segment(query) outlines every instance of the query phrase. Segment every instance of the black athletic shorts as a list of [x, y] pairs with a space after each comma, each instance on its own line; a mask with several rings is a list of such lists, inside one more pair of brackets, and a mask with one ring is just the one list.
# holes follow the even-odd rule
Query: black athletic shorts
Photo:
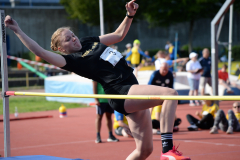
[[[153, 129], [159, 129], [160, 127], [160, 121], [155, 119], [152, 119], [152, 125]], [[174, 123], [174, 127], [175, 127], [181, 124], [181, 119], [179, 118], [177, 118]]]
[[100, 104], [98, 107], [96, 104], [96, 108], [97, 114], [102, 115], [106, 112], [110, 113], [114, 113], [114, 111], [110, 105], [108, 104], [110, 103], [100, 103]]
[[159, 129], [160, 127], [160, 122], [158, 120], [154, 119], [152, 119], [152, 128], [155, 129]]
[[[138, 82], [136, 78], [132, 73], [127, 79], [117, 84], [110, 88], [105, 90], [106, 95], [107, 94], [118, 95], [127, 95], [129, 90], [133, 84], [138, 84]], [[124, 106], [125, 99], [109, 99], [108, 101], [111, 107], [115, 110], [125, 115], [126, 116], [130, 113], [128, 113], [125, 111]]]

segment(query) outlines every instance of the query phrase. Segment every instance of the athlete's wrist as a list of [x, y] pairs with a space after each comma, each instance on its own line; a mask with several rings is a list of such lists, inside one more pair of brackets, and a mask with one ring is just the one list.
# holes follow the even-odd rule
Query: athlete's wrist
[[128, 18], [133, 18], [135, 16], [133, 15], [132, 15], [127, 12], [126, 15]]
[[19, 37], [19, 36], [23, 36], [25, 34], [20, 28], [14, 31], [14, 33], [15, 35]]

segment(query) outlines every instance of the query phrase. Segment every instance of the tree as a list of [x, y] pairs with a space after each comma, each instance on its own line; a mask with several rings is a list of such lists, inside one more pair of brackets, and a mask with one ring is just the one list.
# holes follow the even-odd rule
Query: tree
[[[81, 22], [86, 23], [90, 25], [99, 25], [100, 23], [99, 10], [99, 0], [61, 0], [60, 2], [65, 8], [70, 18], [76, 19], [76, 18], [80, 20]], [[104, 21], [107, 25], [107, 31], [108, 33], [113, 31], [114, 29], [114, 24], [118, 22], [118, 23], [122, 21], [125, 16], [126, 12], [125, 5], [127, 1], [125, 0], [103, 0], [104, 16]]]
[[149, 4], [145, 4], [146, 8], [145, 7], [146, 12], [144, 12], [144, 15], [148, 21], [149, 22], [153, 25], [162, 26], [167, 26], [172, 25], [177, 23], [188, 22], [189, 22], [189, 43], [188, 41], [189, 54], [192, 50], [192, 45], [193, 29], [195, 21], [204, 18], [213, 18], [221, 7], [225, 0], [157, 0], [159, 1], [153, 0], [148, 0], [147, 3]]
[[[167, 26], [177, 24], [175, 23], [189, 22], [189, 40], [188, 47], [190, 53], [192, 50], [192, 44], [193, 30], [195, 21], [205, 18], [213, 18], [219, 10], [225, 1], [226, 0], [141, 0], [143, 1], [138, 0], [137, 2], [140, 6], [134, 20], [139, 19], [145, 19], [153, 26]], [[60, 2], [65, 8], [70, 18], [77, 19], [84, 23], [91, 25], [100, 25], [99, 10], [99, 0], [60, 0]], [[104, 16], [104, 21], [107, 26], [107, 33], [114, 31], [114, 24], [122, 21], [126, 13], [125, 6], [126, 2], [131, 0], [103, 0]], [[240, 0], [235, 0], [234, 5], [234, 11], [240, 11]]]

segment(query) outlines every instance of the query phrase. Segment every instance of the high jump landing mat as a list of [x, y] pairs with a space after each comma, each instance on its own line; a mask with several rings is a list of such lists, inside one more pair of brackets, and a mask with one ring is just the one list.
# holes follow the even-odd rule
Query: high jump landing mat
[[57, 157], [52, 156], [40, 155], [33, 155], [29, 156], [19, 156], [11, 157], [1, 158], [0, 156], [0, 160], [85, 160], [83, 159], [72, 159]]

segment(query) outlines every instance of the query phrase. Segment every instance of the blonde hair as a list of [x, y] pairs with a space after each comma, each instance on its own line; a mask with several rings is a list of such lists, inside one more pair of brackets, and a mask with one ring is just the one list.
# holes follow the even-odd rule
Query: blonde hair
[[164, 56], [165, 58], [166, 54], [165, 51], [159, 50], [157, 53], [157, 57]]
[[51, 38], [51, 48], [53, 51], [57, 51], [59, 46], [60, 46], [60, 44], [61, 40], [60, 42], [61, 33], [65, 30], [70, 30], [70, 27], [60, 27], [62, 28], [58, 28], [53, 34]]

